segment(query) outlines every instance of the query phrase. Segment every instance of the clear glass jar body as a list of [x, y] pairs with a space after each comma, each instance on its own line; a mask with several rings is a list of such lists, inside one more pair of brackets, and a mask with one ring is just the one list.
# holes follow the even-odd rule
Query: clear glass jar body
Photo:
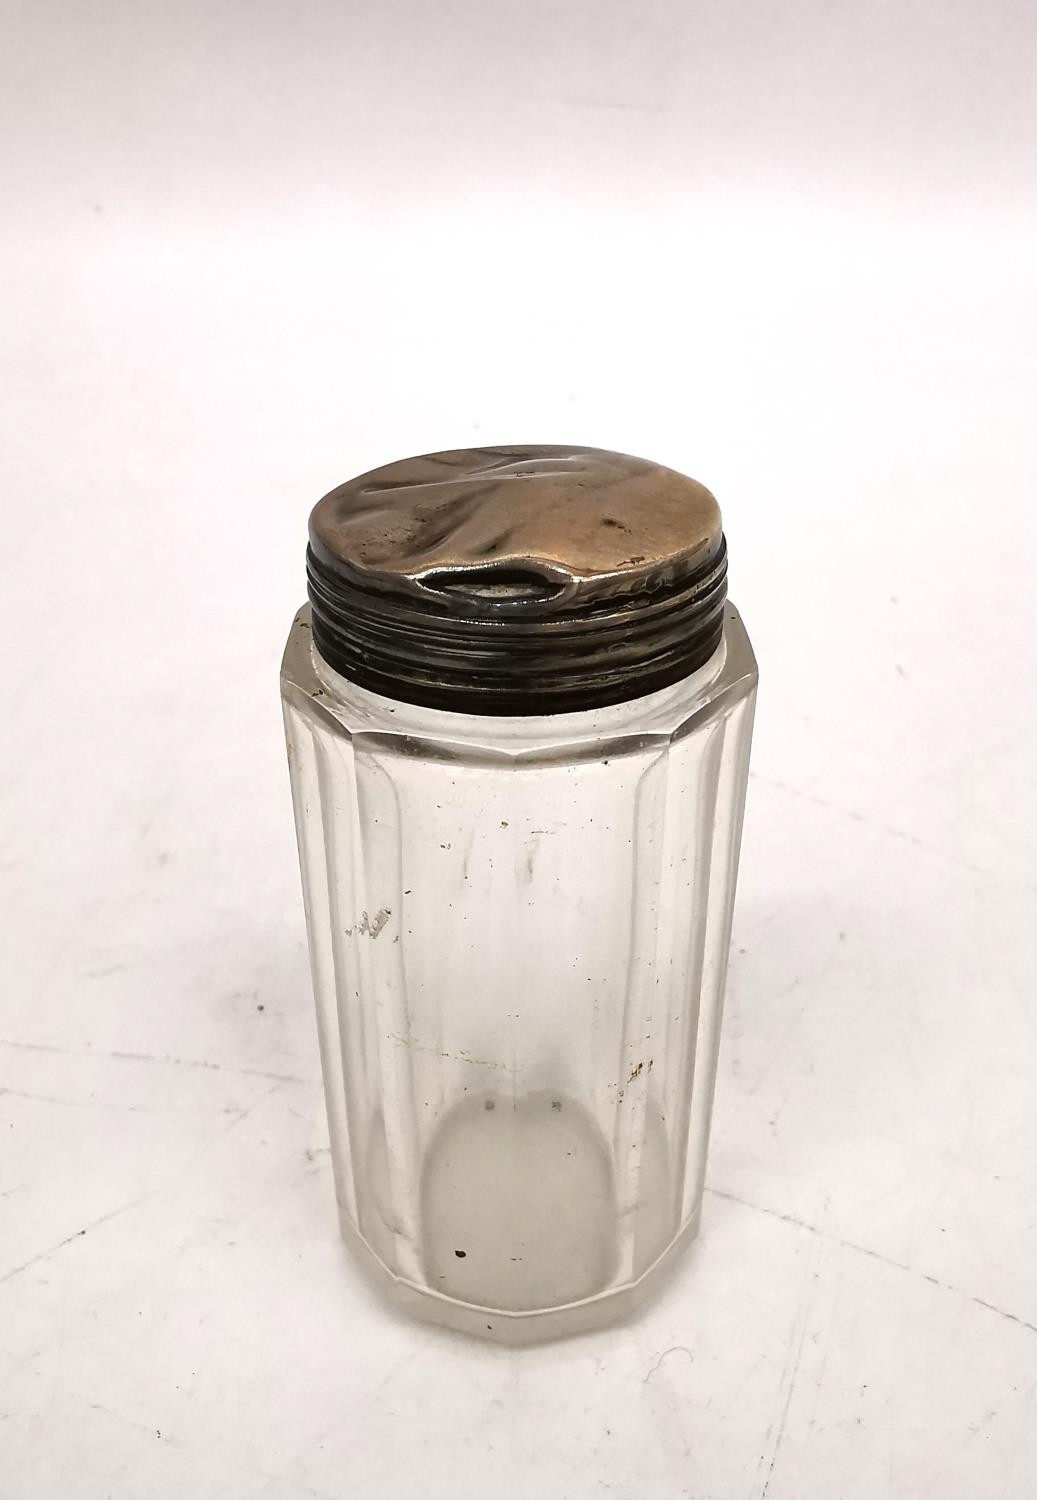
[[294, 621], [282, 669], [282, 689], [336, 1187], [343, 1231], [411, 1310], [445, 1324], [511, 1341], [567, 1333], [620, 1316], [698, 1227], [756, 686], [756, 665], [740, 618], [727, 606], [722, 643], [705, 668], [664, 691], [612, 707], [539, 717], [500, 718], [430, 709], [377, 696], [339, 677], [312, 649], [307, 608]]

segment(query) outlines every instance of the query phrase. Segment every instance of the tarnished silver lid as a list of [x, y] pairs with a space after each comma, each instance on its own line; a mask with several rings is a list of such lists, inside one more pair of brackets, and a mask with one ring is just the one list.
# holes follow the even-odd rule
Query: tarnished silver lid
[[719, 644], [726, 587], [726, 553], [718, 504], [706, 488], [673, 470], [627, 455], [579, 447], [521, 446], [447, 451], [396, 462], [353, 479], [324, 496], [311, 513], [308, 568], [315, 646], [335, 670], [384, 695], [456, 710], [495, 714], [556, 712], [617, 702], [656, 690], [695, 671]]

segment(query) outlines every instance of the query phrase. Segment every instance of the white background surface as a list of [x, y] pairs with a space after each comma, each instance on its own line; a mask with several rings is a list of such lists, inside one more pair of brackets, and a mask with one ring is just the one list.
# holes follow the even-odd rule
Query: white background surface
[[[1031, 1500], [1037, 1489], [1037, 876], [1035, 872], [1035, 170], [1037, 24], [1027, 4], [438, 4], [48, 4], [4, 9], [2, 280], [3, 984], [0, 1001], [0, 1488], [5, 1500], [488, 1500]], [[538, 1350], [507, 1352], [398, 1322], [368, 1297], [337, 1240], [277, 697], [276, 663], [302, 584], [307, 507], [329, 486], [373, 464], [432, 447], [514, 441], [580, 441], [642, 453], [697, 475], [721, 497], [732, 551], [731, 587], [758, 647], [763, 684], [702, 1237], [663, 1299], [632, 1327]]]

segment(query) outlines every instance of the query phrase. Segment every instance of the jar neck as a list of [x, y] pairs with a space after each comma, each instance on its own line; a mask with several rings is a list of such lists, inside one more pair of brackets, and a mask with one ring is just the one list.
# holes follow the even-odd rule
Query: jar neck
[[666, 735], [686, 720], [700, 702], [704, 703], [723, 671], [727, 655], [727, 605], [719, 642], [706, 662], [685, 677], [651, 693], [605, 706], [539, 714], [489, 715], [428, 706], [385, 696], [341, 675], [311, 642], [311, 664], [323, 691], [322, 702], [351, 732], [374, 732], [436, 739], [474, 746], [521, 748], [553, 744], [576, 744], [627, 735]]
[[314, 640], [321, 655], [334, 669], [372, 692], [436, 709], [495, 718], [569, 712], [615, 705], [686, 680], [710, 662], [722, 634], [727, 572], [726, 541], [720, 532], [711, 548], [695, 560], [656, 570], [650, 578], [601, 577], [590, 584], [538, 562], [522, 569], [488, 566], [395, 579], [369, 576], [313, 539], [306, 555]]

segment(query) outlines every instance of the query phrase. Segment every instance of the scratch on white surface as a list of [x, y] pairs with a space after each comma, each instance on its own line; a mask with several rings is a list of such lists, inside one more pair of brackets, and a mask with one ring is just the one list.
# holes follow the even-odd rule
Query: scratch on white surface
[[[381, 1391], [391, 1385], [401, 1370], [412, 1366], [428, 1349], [440, 1347], [440, 1339], [436, 1331], [431, 1331], [410, 1345], [404, 1355], [389, 1366], [375, 1389]], [[341, 1424], [337, 1424], [324, 1434], [325, 1439]]]
[[147, 1199], [151, 1194], [145, 1194], [120, 1207], [105, 1214], [60, 1241], [0, 1275], [0, 1285], [4, 1284], [31, 1267], [55, 1255], [93, 1230], [131, 1211]]
[[122, 1101], [116, 1101], [67, 1097], [4, 1087], [0, 1087], [0, 1099], [5, 1096], [65, 1107], [111, 1110], [128, 1113], [143, 1113], [166, 1114], [184, 1113], [199, 1114], [195, 1107], [175, 1109], [170, 1107], [132, 1104]]
[[269, 1089], [265, 1090], [254, 1100], [244, 1108], [232, 1111], [233, 1118], [209, 1140], [205, 1143], [196, 1157], [192, 1157], [183, 1169], [180, 1175], [195, 1170], [197, 1163], [217, 1147], [250, 1116], [286, 1085], [283, 1081], [273, 1082]]
[[921, 851], [950, 864], [993, 881], [1037, 893], [1037, 885], [999, 872], [964, 858], [952, 851], [932, 845], [905, 830], [771, 777], [751, 769], [749, 775], [751, 779], [771, 788], [805, 801], [850, 820], [864, 825], [909, 844]]
[[[126, 1204], [102, 1216], [60, 1241], [0, 1275], [0, 1285], [4, 1284], [38, 1263], [48, 1259], [95, 1229], [128, 1213], [151, 1197], [153, 1193], [145, 1193]], [[227, 1135], [238, 1128], [245, 1120], [283, 1087], [285, 1081], [276, 1081], [246, 1108], [233, 1111], [233, 1117], [226, 1126], [207, 1142], [199, 1153], [185, 1164], [178, 1175], [182, 1176], [195, 1169], [198, 1161], [223, 1141]]]
[[103, 1414], [125, 1425], [154, 1437], [173, 1446], [181, 1446], [177, 1441], [159, 1428], [127, 1417], [111, 1408], [97, 1402], [91, 1401], [86, 1403], [90, 1410]]
[[996, 1408], [987, 1408], [981, 1418], [971, 1424], [961, 1446], [967, 1446], [996, 1419], [999, 1414]]
[[242, 1076], [255, 1077], [281, 1084], [318, 1084], [319, 1079], [255, 1068], [234, 1066], [207, 1060], [188, 1059], [167, 1055], [155, 1055], [116, 1051], [106, 1054], [114, 1060], [161, 1064], [172, 1066], [217, 1071], [226, 1071]]
[[170, 1055], [160, 1055], [126, 1051], [103, 1051], [71, 1049], [49, 1044], [0, 1039], [0, 1046], [16, 1050], [64, 1056], [80, 1059], [92, 1059], [123, 1061], [219, 1072], [228, 1072], [239, 1076], [256, 1077], [280, 1083], [304, 1084], [317, 1084], [318, 1079], [201, 1059], [184, 1058]]
[[732, 1202], [750, 1210], [782, 1221], [841, 1247], [876, 1260], [891, 1267], [921, 1279], [934, 1286], [957, 1295], [994, 1314], [1031, 1332], [1037, 1333], [1037, 1325], [1009, 1311], [999, 1307], [955, 1284], [946, 1282], [871, 1248], [849, 1240], [792, 1215], [754, 1203], [739, 1196], [716, 1188], [708, 1187], [704, 1190], [712, 1196]]
[[798, 1329], [794, 1329], [789, 1345], [790, 1359], [787, 1368], [785, 1395], [780, 1408], [780, 1415], [769, 1462], [760, 1495], [760, 1500], [765, 1500], [771, 1485], [777, 1461], [784, 1437], [793, 1396], [796, 1388], [818, 1275], [816, 1268], [812, 1267], [801, 1305]]
[[823, 1241], [820, 1236], [810, 1242], [812, 1251], [786, 1347], [786, 1358], [778, 1388], [775, 1411], [767, 1426], [750, 1493], [750, 1500], [766, 1500], [784, 1438], [793, 1396], [797, 1385], [807, 1331], [816, 1294], [818, 1275], [817, 1267]]
[[694, 1356], [691, 1350], [685, 1345], [673, 1345], [662, 1352], [643, 1378], [642, 1383], [647, 1384], [670, 1355], [680, 1352], [686, 1355], [690, 1361], [694, 1362]]
[[937, 1281], [930, 1277], [926, 1276], [925, 1280], [934, 1281], [935, 1285], [957, 1292], [980, 1307], [994, 1313], [998, 1316], [1033, 1332], [1037, 1333], [1037, 1324], [1031, 1323], [1015, 1314], [1000, 1308], [981, 1298], [949, 1284]]

